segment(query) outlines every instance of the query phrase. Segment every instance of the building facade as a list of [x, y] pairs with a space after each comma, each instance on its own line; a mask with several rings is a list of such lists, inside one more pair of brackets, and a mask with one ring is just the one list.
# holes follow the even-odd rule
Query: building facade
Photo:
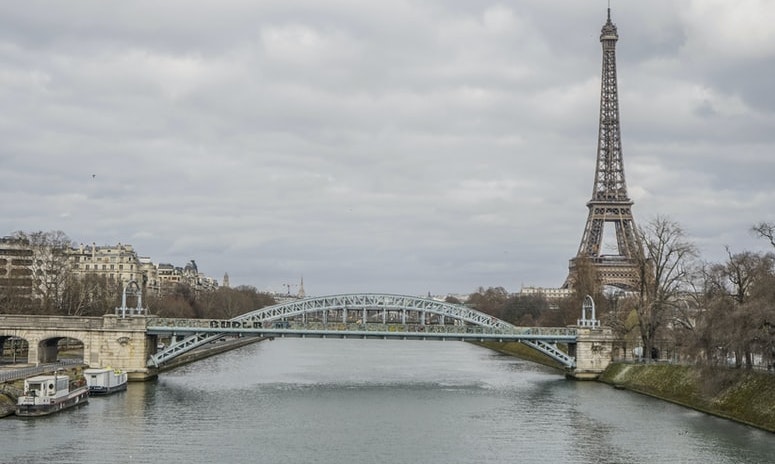
[[34, 254], [29, 242], [23, 239], [12, 237], [2, 237], [0, 240], [0, 287], [5, 295], [25, 299], [29, 299], [33, 297], [33, 278]]
[[42, 297], [46, 291], [46, 287], [51, 288], [50, 283], [68, 273], [80, 278], [91, 274], [126, 285], [134, 281], [148, 295], [159, 296], [173, 291], [178, 284], [187, 284], [195, 291], [210, 291], [218, 289], [218, 281], [199, 272], [193, 260], [183, 267], [177, 267], [170, 264], [154, 264], [149, 257], [140, 257], [133, 246], [128, 244], [105, 245], [99, 246], [95, 244], [64, 248], [63, 253], [46, 248], [32, 246], [28, 239], [17, 237], [1, 237], [0, 242], [0, 298], [20, 298], [28, 300]]
[[126, 283], [134, 281], [141, 285], [143, 284], [143, 276], [140, 261], [137, 254], [131, 245], [119, 243], [115, 246], [97, 246], [93, 244], [89, 246], [80, 245], [79, 247], [71, 249], [68, 253], [71, 264], [71, 270], [77, 275], [82, 277], [88, 274], [96, 275]]
[[557, 288], [539, 287], [529, 286], [527, 287], [522, 287], [520, 293], [522, 295], [540, 295], [549, 300], [557, 300], [569, 297], [573, 294], [573, 290], [566, 288]]

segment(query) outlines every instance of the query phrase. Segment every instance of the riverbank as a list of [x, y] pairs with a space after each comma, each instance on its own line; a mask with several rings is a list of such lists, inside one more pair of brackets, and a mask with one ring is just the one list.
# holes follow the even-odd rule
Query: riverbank
[[477, 345], [481, 346], [500, 353], [541, 364], [558, 370], [564, 373], [565, 369], [563, 365], [553, 359], [522, 343], [518, 342], [471, 342]]
[[[775, 375], [767, 372], [741, 369], [716, 368], [656, 363], [644, 364], [622, 363], [612, 363], [597, 380], [617, 388], [624, 389], [674, 403], [709, 414], [753, 426], [775, 433]], [[486, 342], [479, 345], [498, 352], [562, 370], [562, 366], [551, 359], [518, 342], [502, 343]]]
[[646, 364], [612, 363], [600, 377], [599, 381], [621, 388], [665, 400], [709, 414], [729, 419], [775, 433], [775, 375], [766, 372], [741, 369], [716, 368], [667, 364]]

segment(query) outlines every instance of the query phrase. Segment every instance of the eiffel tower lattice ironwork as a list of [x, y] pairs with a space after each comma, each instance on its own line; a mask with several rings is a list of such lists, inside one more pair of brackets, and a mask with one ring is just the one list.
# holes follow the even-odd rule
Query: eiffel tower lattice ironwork
[[[638, 270], [635, 258], [635, 254], [640, 246], [632, 213], [633, 202], [628, 197], [622, 156], [617, 81], [615, 48], [618, 37], [617, 27], [612, 23], [609, 7], [607, 21], [602, 28], [600, 38], [603, 54], [599, 132], [596, 167], [592, 198], [587, 204], [589, 212], [581, 242], [576, 257], [570, 260], [569, 275], [563, 287], [572, 289], [581, 260], [587, 260], [597, 272], [597, 277], [603, 285], [610, 285], [625, 289], [635, 289], [638, 284]], [[605, 225], [613, 225], [615, 232], [617, 253], [610, 253], [614, 250], [603, 250], [604, 230]]]

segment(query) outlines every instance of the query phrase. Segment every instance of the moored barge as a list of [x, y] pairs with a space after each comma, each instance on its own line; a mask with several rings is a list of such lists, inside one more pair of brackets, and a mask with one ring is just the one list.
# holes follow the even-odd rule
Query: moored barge
[[128, 376], [126, 372], [118, 369], [106, 368], [87, 368], [83, 372], [89, 391], [89, 395], [106, 395], [120, 391], [126, 390], [127, 386]]
[[18, 397], [15, 415], [26, 417], [49, 415], [77, 405], [88, 403], [89, 391], [85, 384], [76, 386], [71, 386], [69, 375], [59, 375], [55, 374], [36, 376], [24, 380], [24, 394]]

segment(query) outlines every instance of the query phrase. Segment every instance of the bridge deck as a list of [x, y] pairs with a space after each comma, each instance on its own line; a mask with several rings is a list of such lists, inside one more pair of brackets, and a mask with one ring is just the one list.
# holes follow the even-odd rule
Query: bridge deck
[[294, 322], [285, 322], [279, 326], [263, 327], [263, 324], [224, 320], [176, 319], [163, 319], [159, 318], [147, 327], [148, 334], [165, 335], [182, 335], [198, 333], [207, 334], [234, 334], [239, 333], [270, 337], [390, 339], [455, 340], [491, 340], [504, 341], [537, 340], [556, 343], [565, 343], [577, 341], [577, 333], [575, 329], [567, 328], [515, 328], [515, 330], [500, 330], [495, 328], [464, 325], [385, 324], [371, 323], [330, 323], [326, 324], [313, 322], [302, 323]]

